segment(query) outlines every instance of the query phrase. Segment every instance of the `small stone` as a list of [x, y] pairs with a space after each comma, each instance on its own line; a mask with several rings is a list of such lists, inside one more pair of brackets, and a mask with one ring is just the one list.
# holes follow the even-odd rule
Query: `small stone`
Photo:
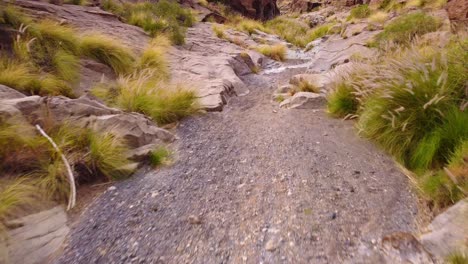
[[337, 215], [337, 212], [336, 211], [332, 213], [331, 218], [332, 220], [336, 219]]
[[279, 112], [276, 110], [271, 111], [274, 113], [275, 113]]
[[266, 250], [271, 252], [275, 250], [278, 246], [277, 242], [273, 239], [271, 239], [266, 243], [265, 248]]
[[188, 218], [189, 223], [192, 224], [201, 224], [201, 220], [198, 216], [192, 215], [191, 214]]
[[373, 240], [372, 238], [371, 243], [375, 245], [376, 244], [376, 240], [374, 238]]
[[115, 186], [110, 186], [108, 189], [108, 191], [113, 191], [117, 189]]

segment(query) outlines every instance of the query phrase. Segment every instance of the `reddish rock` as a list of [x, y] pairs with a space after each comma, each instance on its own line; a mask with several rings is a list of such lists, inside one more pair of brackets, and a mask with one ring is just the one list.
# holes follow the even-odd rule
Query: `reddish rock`
[[468, 1], [466, 0], [452, 0], [448, 2], [446, 7], [448, 14], [450, 20], [461, 21], [465, 22], [468, 21]]
[[230, 6], [237, 11], [241, 13], [245, 16], [250, 17], [256, 19], [265, 20], [273, 18], [280, 14], [279, 10], [277, 6], [276, 0], [230, 0]]

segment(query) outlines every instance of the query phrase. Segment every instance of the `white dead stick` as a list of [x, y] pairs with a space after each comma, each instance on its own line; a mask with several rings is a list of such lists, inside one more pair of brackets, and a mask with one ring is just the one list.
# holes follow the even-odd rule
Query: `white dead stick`
[[67, 160], [56, 144], [45, 132], [39, 125], [36, 125], [37, 130], [48, 140], [60, 156], [66, 167], [68, 174], [67, 172], [68, 179], [70, 186], [70, 193], [67, 210], [69, 210], [75, 206], [76, 200], [76, 189], [75, 182], [71, 167], [70, 166]]

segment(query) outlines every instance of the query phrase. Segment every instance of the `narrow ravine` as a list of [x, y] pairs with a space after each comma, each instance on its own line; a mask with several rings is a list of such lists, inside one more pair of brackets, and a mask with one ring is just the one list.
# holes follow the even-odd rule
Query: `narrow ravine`
[[73, 230], [67, 247], [56, 263], [332, 263], [343, 262], [359, 255], [363, 248], [371, 248], [377, 238], [394, 231], [415, 231], [416, 201], [405, 176], [398, 170], [391, 158], [370, 143], [356, 137], [352, 122], [331, 119], [321, 110], [282, 110], [270, 98], [276, 86], [289, 79], [293, 72], [285, 71], [275, 75], [250, 75], [244, 79], [251, 91], [248, 96], [232, 98], [223, 112], [206, 114], [183, 121], [178, 128], [177, 159], [172, 166], [156, 171], [144, 171], [130, 180], [116, 184], [94, 203]]

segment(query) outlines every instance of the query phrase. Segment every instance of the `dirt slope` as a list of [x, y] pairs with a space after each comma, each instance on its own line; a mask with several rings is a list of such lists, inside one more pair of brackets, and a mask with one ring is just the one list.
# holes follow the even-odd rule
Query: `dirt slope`
[[278, 82], [283, 83], [294, 73], [287, 71], [274, 75], [251, 75], [245, 80], [251, 91], [250, 95], [231, 99], [223, 112], [196, 117], [183, 121], [178, 130], [177, 161], [173, 166], [157, 171], [144, 172], [130, 180], [116, 184], [116, 190], [109, 190], [93, 204], [74, 229], [68, 247], [57, 263], [337, 263], [352, 259], [362, 247], [369, 246], [383, 234], [399, 230], [414, 231], [417, 207], [406, 178], [397, 169], [391, 159], [370, 143], [356, 136], [352, 123], [328, 118], [322, 111], [278, 109], [277, 103], [271, 102], [271, 94]]

